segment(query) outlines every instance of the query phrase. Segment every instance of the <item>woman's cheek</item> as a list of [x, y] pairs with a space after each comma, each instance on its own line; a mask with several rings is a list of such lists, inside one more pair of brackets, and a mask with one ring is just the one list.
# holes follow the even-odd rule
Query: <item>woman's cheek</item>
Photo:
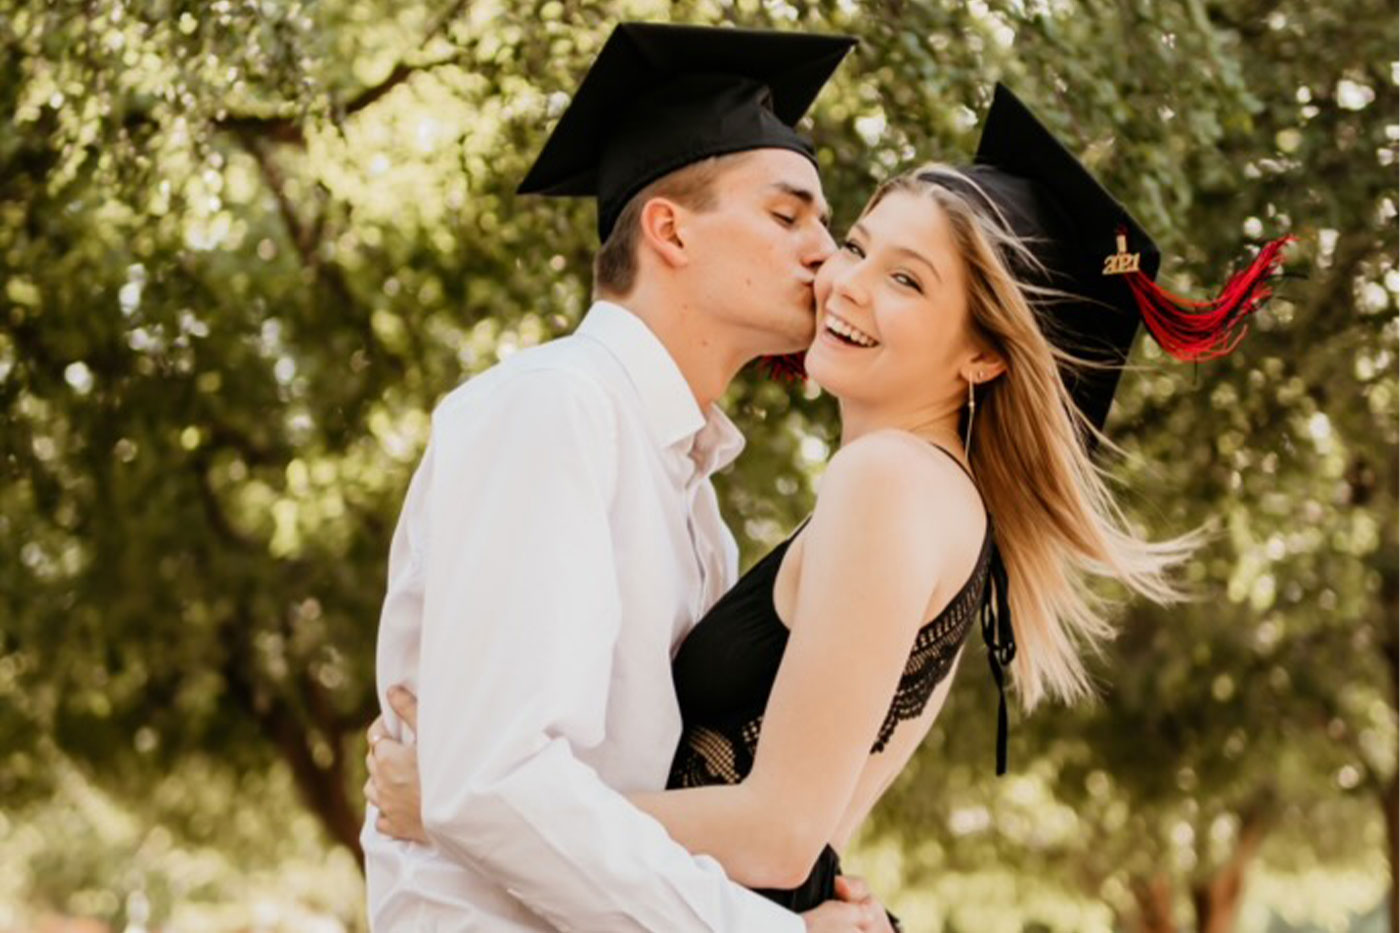
[[839, 252], [832, 256], [819, 268], [814, 280], [814, 291], [819, 304], [824, 302], [832, 289], [832, 284], [842, 262], [841, 254]]

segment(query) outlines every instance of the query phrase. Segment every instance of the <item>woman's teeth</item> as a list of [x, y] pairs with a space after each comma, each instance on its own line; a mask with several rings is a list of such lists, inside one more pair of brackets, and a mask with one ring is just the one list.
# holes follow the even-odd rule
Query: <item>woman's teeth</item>
[[838, 318], [828, 315], [825, 320], [825, 326], [827, 330], [847, 342], [859, 346], [867, 348], [877, 346], [879, 342]]

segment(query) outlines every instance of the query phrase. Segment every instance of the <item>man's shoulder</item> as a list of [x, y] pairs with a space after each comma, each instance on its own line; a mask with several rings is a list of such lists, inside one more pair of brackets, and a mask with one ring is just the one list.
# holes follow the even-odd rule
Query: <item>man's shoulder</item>
[[467, 381], [445, 396], [433, 411], [430, 446], [440, 467], [454, 477], [466, 465], [496, 460], [537, 476], [560, 470], [575, 476], [587, 474], [600, 478], [610, 498], [621, 463], [621, 440], [634, 422], [624, 417], [616, 377], [611, 377], [585, 342], [571, 336], [517, 353]]
[[575, 335], [569, 335], [516, 353], [462, 383], [441, 399], [434, 412], [434, 422], [452, 422], [481, 415], [494, 416], [510, 412], [518, 414], [558, 415], [568, 413], [614, 422], [621, 403], [610, 361], [592, 342]]

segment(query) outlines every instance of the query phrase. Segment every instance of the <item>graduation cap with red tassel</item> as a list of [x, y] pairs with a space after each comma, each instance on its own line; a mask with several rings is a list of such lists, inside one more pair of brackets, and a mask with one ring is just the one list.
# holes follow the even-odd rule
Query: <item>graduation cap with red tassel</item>
[[[1272, 294], [1271, 282], [1281, 274], [1284, 248], [1296, 238], [1290, 235], [1266, 243], [1246, 268], [1234, 274], [1218, 296], [1208, 301], [1196, 301], [1170, 293], [1135, 267], [1123, 272], [1132, 291], [1144, 322], [1158, 344], [1169, 354], [1180, 361], [1195, 362], [1218, 358], [1233, 351], [1248, 330], [1247, 317], [1262, 306]], [[1109, 258], [1109, 264], [1126, 261], [1129, 266], [1135, 255], [1126, 251], [1126, 236], [1120, 236], [1118, 253]]]
[[[1255, 257], [1210, 300], [1194, 300], [1172, 293], [1156, 282], [1161, 252], [1142, 227], [1007, 87], [998, 83], [973, 164], [955, 174], [927, 172], [920, 179], [958, 190], [982, 205], [1026, 246], [1037, 261], [1033, 266], [1010, 256], [1013, 272], [1026, 284], [1056, 290], [1057, 298], [1032, 301], [1047, 338], [1072, 354], [1103, 365], [1065, 374], [1074, 401], [1092, 424], [1103, 427], [1122, 369], [1142, 324], [1167, 353], [1179, 361], [1196, 362], [1218, 358], [1233, 351], [1248, 330], [1248, 320], [1271, 296], [1272, 283], [1282, 272], [1283, 250], [1294, 238], [1288, 235], [1264, 244]], [[805, 379], [802, 354], [764, 358], [771, 376], [788, 381]]]
[[[1195, 300], [1172, 293], [1155, 281], [1161, 258], [1157, 246], [1138, 223], [1007, 87], [998, 83], [973, 165], [961, 169], [968, 183], [940, 173], [924, 176], [927, 181], [965, 190], [1007, 224], [1038, 259], [1037, 269], [1012, 264], [1024, 282], [1061, 291], [1065, 298], [1035, 303], [1047, 337], [1078, 356], [1110, 366], [1065, 375], [1077, 404], [1094, 425], [1103, 427], [1118, 380], [1141, 324], [1170, 356], [1185, 363], [1216, 359], [1233, 351], [1248, 330], [1248, 318], [1271, 297], [1273, 281], [1281, 274], [1284, 248], [1295, 238], [1289, 235], [1271, 241], [1210, 300]], [[791, 382], [806, 378], [801, 353], [763, 359], [772, 377]]]
[[1248, 319], [1270, 297], [1272, 282], [1281, 272], [1284, 247], [1294, 238], [1287, 236], [1271, 241], [1210, 300], [1195, 300], [1172, 293], [1155, 281], [1161, 260], [1159, 248], [1143, 228], [1007, 87], [997, 84], [973, 165], [962, 170], [971, 185], [1038, 260], [1039, 268], [1016, 270], [1026, 282], [1063, 292], [1064, 299], [1035, 302], [1043, 329], [1051, 340], [1068, 352], [1108, 366], [1065, 375], [1077, 405], [1096, 427], [1103, 427], [1122, 369], [1142, 324], [1167, 353], [1179, 361], [1196, 362], [1218, 358], [1233, 351], [1248, 330]]
[[[1125, 209], [1005, 86], [997, 86], [974, 163], [955, 174], [928, 172], [921, 179], [961, 191], [983, 205], [1023, 243], [1038, 261], [1034, 265], [1009, 256], [1014, 273], [1024, 283], [1056, 290], [1056, 298], [1032, 300], [1043, 331], [1053, 343], [1079, 357], [1107, 365], [1064, 374], [1075, 404], [1096, 427], [1103, 428], [1126, 359], [1142, 323], [1166, 352], [1177, 360], [1193, 362], [1218, 358], [1235, 350], [1248, 329], [1248, 319], [1271, 295], [1271, 283], [1281, 272], [1283, 251], [1293, 236], [1272, 240], [1210, 300], [1200, 301], [1174, 295], [1154, 281], [1162, 258], [1155, 243]], [[1006, 770], [1007, 723], [1004, 670], [1016, 653], [1003, 564], [998, 553], [994, 555], [995, 584], [988, 588], [983, 611], [983, 631], [1000, 700], [997, 740], [998, 775]]]
[[[1272, 295], [1272, 282], [1281, 275], [1284, 249], [1297, 238], [1290, 235], [1267, 242], [1245, 269], [1233, 274], [1218, 296], [1208, 301], [1197, 301], [1167, 291], [1141, 270], [1141, 254], [1127, 252], [1127, 228], [1120, 228], [1117, 252], [1105, 258], [1104, 275], [1123, 275], [1130, 288], [1143, 322], [1155, 340], [1169, 355], [1182, 362], [1199, 362], [1218, 358], [1232, 352], [1247, 333], [1249, 316], [1263, 305]], [[787, 383], [801, 382], [806, 378], [803, 353], [764, 357], [762, 361], [769, 377]]]

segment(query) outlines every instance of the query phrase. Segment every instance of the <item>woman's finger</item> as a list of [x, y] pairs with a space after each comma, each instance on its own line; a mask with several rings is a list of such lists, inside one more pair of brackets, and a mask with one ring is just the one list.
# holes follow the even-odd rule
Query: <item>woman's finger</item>
[[418, 780], [416, 765], [416, 753], [414, 749], [398, 743], [391, 742], [381, 749], [376, 761], [377, 773], [388, 787], [416, 787]]
[[390, 705], [403, 722], [416, 733], [417, 729], [417, 698], [413, 693], [400, 686], [396, 686], [389, 689], [388, 698]]
[[872, 897], [863, 902], [866, 911], [866, 915], [863, 921], [872, 933], [891, 933], [892, 929], [890, 925], [888, 916], [882, 905]]
[[837, 897], [844, 901], [855, 902], [871, 899], [873, 895], [867, 882], [862, 878], [858, 876], [841, 875], [836, 878], [835, 891]]

